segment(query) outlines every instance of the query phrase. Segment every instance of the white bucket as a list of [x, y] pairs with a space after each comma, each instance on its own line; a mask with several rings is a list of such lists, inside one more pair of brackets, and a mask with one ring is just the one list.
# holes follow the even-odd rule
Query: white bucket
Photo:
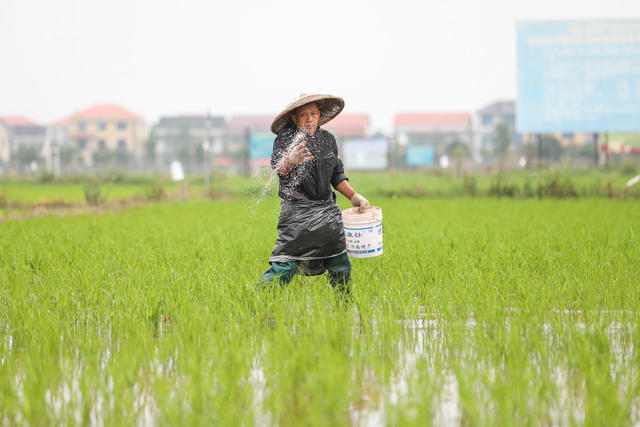
[[349, 257], [356, 258], [365, 258], [378, 256], [383, 253], [382, 212], [381, 207], [370, 206], [365, 208], [362, 213], [358, 213], [358, 208], [352, 208], [342, 211], [342, 217], [345, 233], [347, 253]]

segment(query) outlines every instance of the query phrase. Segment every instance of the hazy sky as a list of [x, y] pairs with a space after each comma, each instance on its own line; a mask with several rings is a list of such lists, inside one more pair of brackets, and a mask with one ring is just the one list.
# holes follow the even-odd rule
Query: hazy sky
[[640, 0], [450, 0], [428, 1], [384, 0], [271, 1], [237, 0], [222, 1], [62, 0], [0, 0], [0, 115], [23, 115], [46, 124], [96, 103], [118, 103], [145, 116], [151, 122], [161, 115], [198, 114], [210, 109], [213, 114], [277, 113], [299, 93], [318, 92], [336, 94], [346, 99], [346, 112], [370, 112], [374, 128], [388, 130], [395, 111], [470, 111], [501, 98], [516, 97], [515, 22], [522, 19], [640, 18]]

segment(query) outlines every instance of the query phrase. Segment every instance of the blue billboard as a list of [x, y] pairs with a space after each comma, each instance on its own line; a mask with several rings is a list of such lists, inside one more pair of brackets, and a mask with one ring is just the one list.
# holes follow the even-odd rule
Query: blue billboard
[[640, 131], [640, 20], [564, 21], [523, 21], [517, 23], [517, 128], [519, 132], [539, 133], [548, 132], [595, 132]]
[[270, 159], [272, 154], [274, 139], [275, 141], [275, 135], [271, 133], [251, 133], [249, 139], [249, 158], [252, 160], [259, 160]]
[[412, 167], [429, 166], [434, 164], [434, 150], [432, 146], [407, 146], [406, 151], [405, 164]]

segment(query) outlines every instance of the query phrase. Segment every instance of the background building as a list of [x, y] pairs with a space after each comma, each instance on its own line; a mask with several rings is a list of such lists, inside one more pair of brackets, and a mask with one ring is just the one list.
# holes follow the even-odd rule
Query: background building
[[205, 154], [205, 138], [209, 143], [206, 155], [220, 156], [225, 152], [225, 142], [226, 130], [224, 117], [220, 116], [192, 115], [184, 115], [182, 116], [166, 116], [161, 118], [151, 131], [151, 138], [154, 144], [153, 160], [156, 166], [168, 167], [172, 161], [180, 161], [187, 171], [196, 171], [201, 170]]
[[90, 166], [98, 168], [103, 167], [131, 167], [140, 159], [143, 153], [143, 144], [146, 137], [143, 118], [136, 114], [122, 107], [115, 105], [96, 105], [87, 109], [76, 112], [69, 119], [68, 129], [70, 142], [76, 150], [76, 160], [79, 167]]
[[47, 131], [43, 153], [47, 170], [53, 172], [56, 176], [60, 176], [62, 168], [69, 169], [73, 160], [74, 148], [69, 137], [70, 118], [63, 118], [51, 124], [47, 127]]
[[501, 124], [507, 127], [511, 144], [516, 147], [520, 147], [523, 142], [523, 136], [516, 131], [516, 105], [515, 101], [507, 100], [492, 103], [478, 110], [474, 116], [474, 132], [473, 157], [476, 162], [489, 162], [496, 156], [496, 130]]
[[216, 159], [216, 166], [230, 172], [236, 172], [249, 174], [255, 166], [250, 158], [252, 142], [260, 145], [264, 145], [264, 141], [268, 138], [275, 138], [275, 135], [271, 132], [270, 127], [275, 115], [235, 115], [230, 118], [227, 127], [227, 136], [224, 156]]
[[248, 135], [252, 133], [271, 133], [270, 127], [275, 115], [235, 115], [230, 118], [227, 128], [227, 145], [225, 150], [227, 154], [242, 153], [247, 149], [248, 139]]
[[9, 163], [11, 154], [10, 149], [9, 129], [5, 124], [2, 118], [0, 118], [0, 165], [5, 166]]
[[471, 114], [462, 112], [442, 113], [426, 113], [399, 113], [394, 116], [394, 130], [396, 146], [395, 161], [395, 166], [430, 166], [435, 164], [436, 159], [444, 155], [453, 156], [459, 151], [465, 156], [470, 156], [472, 135], [471, 122]]
[[342, 113], [322, 127], [334, 135], [338, 146], [339, 153], [342, 154], [343, 150], [343, 142], [348, 139], [363, 138], [367, 137], [369, 134], [370, 119], [368, 114], [348, 113]]
[[[20, 170], [26, 172], [35, 172], [40, 166], [43, 156], [43, 151], [46, 133], [46, 127], [38, 124], [24, 117], [3, 117], [2, 120], [6, 134], [5, 137], [8, 142], [8, 147], [9, 155], [7, 161]], [[6, 148], [4, 148], [5, 153], [6, 155]]]

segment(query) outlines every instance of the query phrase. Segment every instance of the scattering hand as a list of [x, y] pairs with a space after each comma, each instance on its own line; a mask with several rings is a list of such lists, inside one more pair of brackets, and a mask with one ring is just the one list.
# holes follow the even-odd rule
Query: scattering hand
[[288, 160], [294, 165], [305, 162], [313, 160], [314, 156], [310, 152], [306, 146], [306, 141], [303, 141], [292, 149], [288, 156]]
[[356, 193], [350, 200], [352, 206], [358, 208], [358, 213], [362, 213], [369, 204], [368, 200], [365, 198], [360, 194]]

